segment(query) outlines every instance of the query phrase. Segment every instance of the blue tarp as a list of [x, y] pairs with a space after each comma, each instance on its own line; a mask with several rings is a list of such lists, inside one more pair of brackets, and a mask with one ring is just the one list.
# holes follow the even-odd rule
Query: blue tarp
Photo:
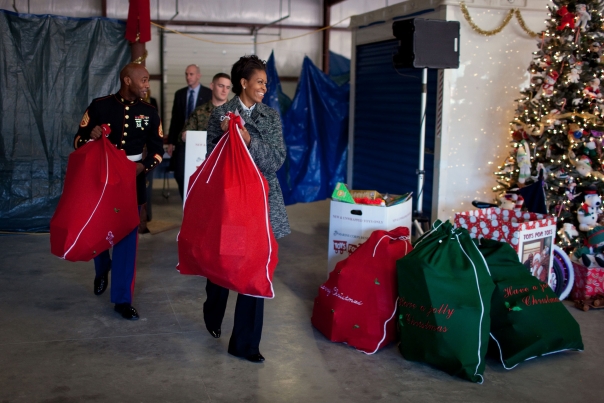
[[286, 205], [322, 200], [330, 196], [337, 182], [345, 182], [347, 153], [349, 93], [349, 84], [339, 85], [316, 67], [307, 56], [304, 60], [299, 83], [290, 108], [283, 116], [283, 132], [288, 155], [283, 167], [277, 172]]
[[47, 231], [62, 190], [68, 156], [73, 150], [73, 139], [85, 109], [93, 98], [105, 95], [119, 88], [119, 71], [130, 59], [129, 43], [124, 39], [125, 23], [102, 18], [79, 19], [44, 15], [18, 14], [0, 10], [0, 103], [0, 231]]
[[268, 84], [267, 88], [267, 92], [263, 100], [263, 103], [278, 111], [282, 119], [284, 115], [291, 105], [291, 100], [287, 95], [283, 93], [279, 77], [275, 65], [274, 55], [272, 51], [271, 54], [266, 64], [266, 71]]
[[339, 85], [346, 83], [350, 81], [350, 59], [336, 53], [329, 51], [329, 77]]

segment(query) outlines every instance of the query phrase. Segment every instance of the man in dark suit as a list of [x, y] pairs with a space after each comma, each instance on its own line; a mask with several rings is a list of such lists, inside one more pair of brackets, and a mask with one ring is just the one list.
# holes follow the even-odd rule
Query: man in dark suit
[[209, 88], [202, 86], [199, 82], [201, 75], [198, 65], [188, 65], [185, 71], [185, 75], [188, 86], [180, 89], [175, 93], [170, 126], [168, 136], [168, 154], [172, 157], [171, 166], [174, 170], [174, 176], [178, 185], [180, 196], [184, 201], [184, 177], [185, 155], [185, 144], [179, 136], [188, 118], [197, 106], [204, 104], [212, 99], [212, 92]]

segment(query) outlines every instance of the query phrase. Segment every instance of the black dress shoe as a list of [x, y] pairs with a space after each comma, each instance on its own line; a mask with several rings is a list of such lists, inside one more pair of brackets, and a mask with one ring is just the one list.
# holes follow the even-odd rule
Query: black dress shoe
[[220, 338], [221, 334], [221, 329], [213, 330], [208, 329], [208, 331], [212, 336], [214, 338]]
[[254, 354], [246, 356], [245, 359], [251, 362], [258, 363], [264, 362], [265, 360], [265, 358], [259, 353], [255, 354]]
[[94, 289], [93, 287], [94, 294], [98, 296], [104, 293], [108, 286], [108, 276], [109, 272], [111, 269], [111, 262], [110, 260], [109, 266], [107, 270], [103, 275], [99, 277], [95, 277], [94, 282]]
[[136, 320], [140, 319], [138, 313], [134, 307], [127, 303], [124, 303], [120, 304], [115, 304], [115, 311], [121, 314], [122, 317], [128, 320]]

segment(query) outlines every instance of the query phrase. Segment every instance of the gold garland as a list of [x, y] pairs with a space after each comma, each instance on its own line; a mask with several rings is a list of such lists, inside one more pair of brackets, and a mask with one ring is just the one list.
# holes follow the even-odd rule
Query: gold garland
[[131, 63], [141, 64], [144, 60], [145, 61], [148, 55], [148, 51], [146, 49], [144, 53], [144, 54], [133, 61]]
[[461, 11], [464, 17], [473, 30], [480, 34], [484, 36], [492, 36], [497, 34], [501, 32], [508, 24], [515, 15], [520, 26], [529, 36], [534, 37], [540, 36], [539, 34], [531, 30], [527, 27], [525, 22], [521, 14], [519, 9], [510, 9], [500, 26], [492, 30], [484, 30], [477, 26], [470, 15], [466, 5], [463, 0], [460, 4]]

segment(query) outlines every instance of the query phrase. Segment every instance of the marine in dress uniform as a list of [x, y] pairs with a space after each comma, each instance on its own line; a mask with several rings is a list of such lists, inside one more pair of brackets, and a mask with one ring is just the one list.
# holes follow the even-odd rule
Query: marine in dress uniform
[[[149, 74], [143, 66], [129, 63], [120, 73], [121, 87], [118, 93], [94, 99], [85, 112], [74, 140], [74, 149], [84, 145], [92, 138], [98, 138], [101, 124], [107, 124], [112, 130], [107, 139], [119, 149], [124, 151], [128, 159], [137, 163], [137, 197], [139, 206], [146, 202], [145, 175], [162, 162], [163, 148], [163, 134], [161, 122], [156, 108], [142, 99], [149, 87], [148, 80]], [[94, 283], [94, 293], [99, 296], [106, 290], [108, 283], [108, 274], [111, 270], [111, 302], [115, 304], [115, 310], [127, 319], [138, 319], [138, 313], [131, 305], [134, 288], [138, 231], [138, 226], [122, 240], [113, 246], [113, 260], [107, 250], [94, 258], [96, 275]], [[142, 158], [144, 145], [148, 148], [146, 159]]]

